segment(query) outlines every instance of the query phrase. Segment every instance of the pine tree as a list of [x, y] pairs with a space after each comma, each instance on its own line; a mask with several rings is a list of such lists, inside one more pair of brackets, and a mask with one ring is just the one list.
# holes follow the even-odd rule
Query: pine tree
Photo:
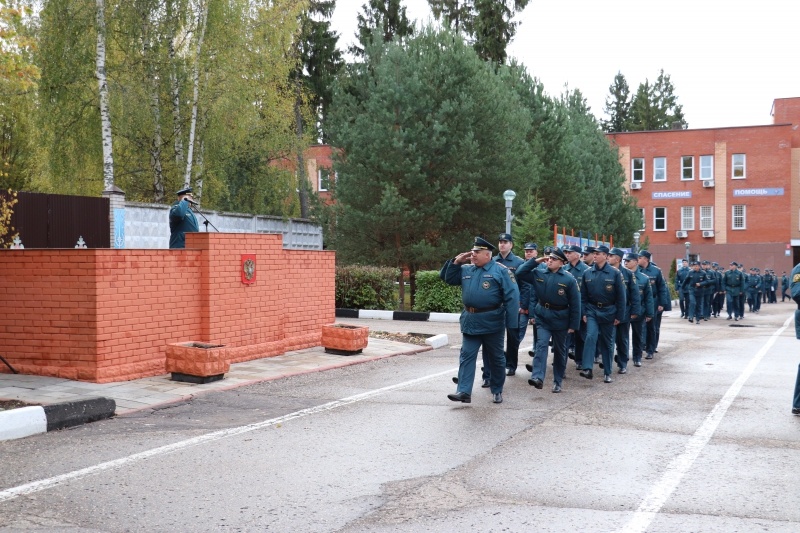
[[449, 28], [458, 35], [472, 36], [474, 31], [474, 21], [475, 17], [474, 0], [428, 0], [433, 15], [438, 19], [442, 20], [445, 26]]
[[655, 83], [651, 85], [648, 80], [639, 85], [637, 92], [632, 101], [629, 113], [629, 120], [625, 131], [646, 131], [666, 129], [672, 128], [676, 124], [680, 124], [682, 128], [688, 125], [683, 114], [681, 105], [677, 104], [677, 97], [674, 93], [674, 87], [668, 75], [662, 69]]
[[515, 14], [525, 8], [529, 0], [474, 0], [476, 15], [474, 19], [474, 46], [480, 57], [498, 64], [504, 64], [507, 57], [506, 48], [516, 34], [518, 23], [512, 20]]
[[413, 35], [414, 31], [412, 23], [408, 19], [406, 13], [406, 7], [402, 5], [401, 0], [369, 0], [368, 4], [362, 4], [362, 12], [357, 15], [358, 24], [356, 36], [359, 43], [350, 47], [348, 51], [357, 57], [364, 57], [367, 49], [375, 43], [380, 42], [391, 42], [396, 38], [402, 39]]
[[629, 116], [631, 104], [629, 87], [623, 74], [619, 71], [609, 89], [609, 95], [606, 99], [604, 112], [610, 119], [601, 121], [604, 132], [621, 132], [626, 131], [626, 126]]

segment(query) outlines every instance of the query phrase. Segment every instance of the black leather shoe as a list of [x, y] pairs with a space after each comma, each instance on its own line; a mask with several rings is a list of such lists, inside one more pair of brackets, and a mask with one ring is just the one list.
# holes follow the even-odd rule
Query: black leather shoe
[[481, 387], [482, 388], [488, 388], [490, 387], [490, 383], [488, 379], [484, 379], [482, 384]]
[[613, 381], [610, 375], [605, 375], [604, 378], [604, 383], [612, 383]]
[[600, 369], [604, 369], [604, 364], [602, 362], [598, 362], [596, 361]]
[[462, 393], [450, 394], [446, 397], [452, 401], [457, 402], [467, 403], [471, 403], [471, 395], [462, 392]]
[[580, 372], [580, 376], [591, 380], [592, 378], [593, 380], [593, 374], [592, 370], [583, 370]]
[[639, 367], [641, 367], [642, 366], [641, 361], [634, 361], [634, 366]]
[[601, 362], [601, 358], [595, 357], [594, 362], [596, 364], [602, 363]]
[[621, 374], [626, 374], [627, 372], [627, 368], [623, 367], [621, 368], [619, 368], [618, 373]]
[[495, 393], [493, 396], [493, 403], [494, 403], [498, 404], [503, 402], [502, 393]]
[[529, 385], [531, 385], [538, 389], [542, 389], [543, 387], [543, 381], [539, 379], [529, 379], [528, 381]]
[[732, 320], [732, 318], [733, 317], [729, 316], [728, 315], [727, 320]]
[[800, 408], [792, 408], [792, 414], [796, 415], [800, 415]]
[[652, 353], [647, 353], [647, 356], [646, 354], [645, 359], [653, 359], [653, 357], [654, 357]]
[[453, 383], [458, 384], [459, 380], [458, 377], [452, 377], [452, 379]]
[[506, 375], [509, 376], [514, 376], [516, 371], [512, 368], [508, 368], [507, 370], [506, 368]]
[[691, 318], [688, 319], [689, 323], [693, 323], [695, 321]]
[[552, 393], [558, 393], [562, 392], [562, 389], [560, 385], [554, 384], [553, 388], [552, 389]]
[[526, 364], [525, 367], [527, 371], [532, 372], [533, 368], [531, 364]]

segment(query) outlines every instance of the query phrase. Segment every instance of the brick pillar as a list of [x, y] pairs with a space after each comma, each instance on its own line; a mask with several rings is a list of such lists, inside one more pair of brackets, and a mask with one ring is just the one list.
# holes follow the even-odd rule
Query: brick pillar
[[110, 233], [110, 238], [111, 248], [125, 248], [125, 235], [124, 231], [125, 223], [125, 193], [115, 185], [108, 190], [102, 192], [102, 197], [110, 199], [109, 213]]

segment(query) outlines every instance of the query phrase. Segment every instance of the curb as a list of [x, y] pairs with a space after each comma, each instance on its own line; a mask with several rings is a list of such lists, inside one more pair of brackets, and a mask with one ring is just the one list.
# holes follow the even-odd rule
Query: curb
[[419, 312], [403, 311], [389, 311], [336, 308], [335, 315], [338, 318], [351, 318], [368, 319], [391, 320], [414, 321], [449, 322], [459, 323], [460, 313], [454, 313]]
[[32, 406], [4, 411], [0, 411], [0, 441], [16, 439], [50, 431], [72, 427], [95, 421], [110, 418], [115, 414], [116, 404], [113, 399], [101, 397], [84, 400], [59, 403], [43, 406]]

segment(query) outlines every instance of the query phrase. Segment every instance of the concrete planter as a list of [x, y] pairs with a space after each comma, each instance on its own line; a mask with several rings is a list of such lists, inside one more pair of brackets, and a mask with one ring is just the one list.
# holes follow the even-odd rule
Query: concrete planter
[[168, 343], [166, 353], [166, 371], [172, 373], [172, 380], [194, 383], [207, 383], [223, 379], [225, 373], [229, 371], [230, 364], [227, 359], [224, 345], [216, 345], [198, 342]]
[[369, 328], [365, 326], [358, 326], [343, 324], [322, 325], [322, 345], [325, 349], [325, 353], [330, 353], [342, 355], [352, 355], [361, 353], [363, 349], [368, 346]]

